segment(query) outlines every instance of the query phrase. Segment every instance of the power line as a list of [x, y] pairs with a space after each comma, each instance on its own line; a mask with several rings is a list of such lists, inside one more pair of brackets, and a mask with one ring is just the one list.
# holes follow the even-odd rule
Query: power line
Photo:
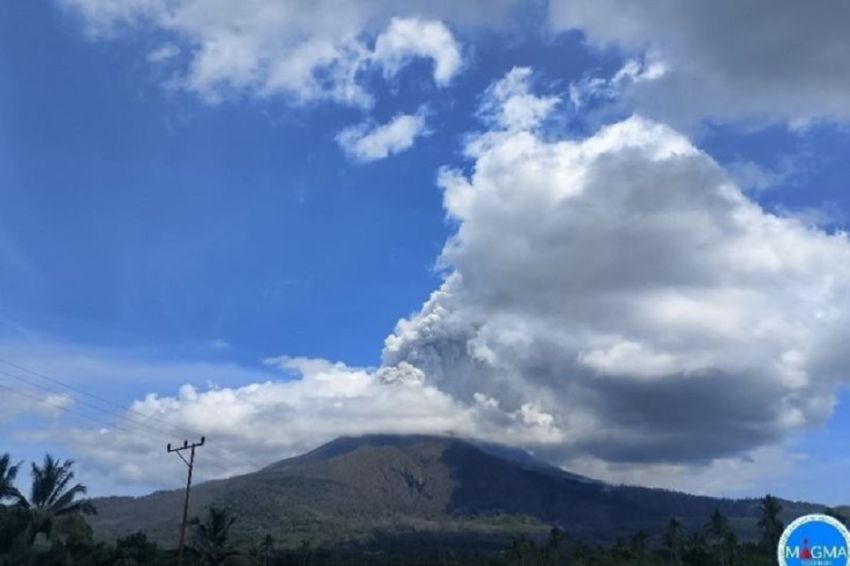
[[[101, 425], [119, 430], [132, 436], [141, 434], [157, 443], [162, 442], [162, 438], [154, 436], [144, 430], [132, 430], [126, 427], [105, 421], [96, 417], [75, 410], [69, 407], [65, 407], [57, 405], [50, 408], [84, 418]], [[4, 390], [37, 403], [42, 404], [45, 400], [38, 397], [16, 389], [0, 384], [0, 390]], [[229, 469], [214, 460], [207, 462], [222, 472], [228, 474], [232, 472]], [[231, 463], [236, 463], [232, 460]]]
[[[58, 379], [0, 357], [1, 363], [57, 385], [99, 402], [122, 410], [122, 413], [99, 406], [89, 401], [76, 399], [76, 401], [86, 407], [118, 418], [131, 425], [169, 437], [174, 436], [176, 430], [186, 435], [194, 435], [199, 432], [177, 425], [114, 402], [64, 382]], [[52, 394], [67, 395], [63, 392], [43, 385], [25, 377], [11, 373], [0, 369], [0, 374], [7, 376]], [[247, 463], [258, 470], [263, 466], [244, 458], [238, 459], [230, 454], [220, 447], [211, 447], [220, 456], [235, 466], [240, 467]], [[69, 412], [124, 431], [133, 434], [134, 432], [120, 426], [105, 422], [76, 411]], [[161, 423], [165, 428], [153, 426], [150, 421]], [[161, 442], [165, 439], [156, 437], [157, 442]], [[216, 466], [225, 471], [230, 471], [222, 466]], [[131, 416], [135, 416], [138, 420], [134, 420]], [[40, 398], [34, 400], [41, 402]], [[56, 407], [62, 409], [68, 408]]]
[[[168, 430], [152, 426], [144, 422], [136, 421], [119, 412], [103, 408], [89, 402], [77, 399], [75, 401], [89, 408], [121, 419], [127, 425], [136, 427], [136, 430], [131, 430], [126, 426], [108, 422], [98, 419], [77, 411], [69, 411], [72, 413], [89, 419], [112, 428], [116, 428], [130, 434], [141, 432], [158, 443], [169, 437], [173, 436], [178, 427], [174, 427]], [[66, 396], [66, 394], [17, 375], [1, 370], [0, 374], [13, 378], [51, 394]], [[231, 464], [242, 466], [242, 461], [238, 461], [219, 448], [218, 452], [224, 459], [229, 460]], [[148, 431], [152, 431], [165, 437], [155, 437]], [[26, 396], [39, 402], [43, 400]], [[56, 406], [60, 409], [67, 409]]]
[[147, 415], [132, 408], [112, 401], [91, 393], [45, 374], [15, 363], [0, 357], [0, 362], [14, 368], [45, 380], [100, 402], [121, 410], [135, 415], [145, 421], [151, 420], [162, 424], [187, 435], [194, 435], [198, 432], [184, 429], [173, 423], [169, 423], [158, 418], [152, 415]]
[[[126, 414], [113, 410], [104, 408], [85, 400], [75, 399], [75, 403], [78, 403], [85, 407], [116, 417], [129, 424], [136, 427], [163, 435], [167, 438], [172, 436], [181, 429], [176, 426], [172, 426], [168, 429], [152, 426], [146, 422], [134, 420]], [[18, 375], [13, 374], [0, 369], [0, 375], [4, 375], [37, 388], [51, 394], [55, 394], [63, 396], [67, 396], [67, 394], [48, 387]], [[159, 443], [163, 438], [155, 438]], [[143, 414], [134, 411], [130, 414]], [[194, 432], [187, 433], [191, 435], [197, 434]]]
[[[5, 375], [51, 394], [55, 394], [69, 399], [73, 398], [67, 394], [45, 386], [0, 369], [0, 375]], [[85, 401], [84, 400], [74, 399], [74, 402], [95, 410], [121, 418], [124, 418], [124, 415], [114, 411], [107, 410]], [[134, 423], [134, 421], [129, 421], [132, 423], [141, 425], [141, 423]]]
[[[117, 425], [75, 410], [67, 407], [56, 405], [49, 408], [59, 410], [82, 417], [102, 425], [117, 429], [129, 434], [135, 434], [135, 432]], [[0, 388], [16, 395], [26, 398], [39, 404], [43, 404], [45, 400], [40, 398], [12, 388], [2, 384], [0, 384]]]
[[[143, 413], [132, 408], [99, 396], [69, 384], [59, 379], [16, 363], [4, 358], [0, 357], [0, 362], [14, 368], [50, 382], [115, 408], [120, 409], [123, 413], [118, 413], [113, 410], [105, 409], [89, 403], [83, 403], [96, 410], [117, 416], [118, 418], [130, 420], [125, 412], [142, 420], [136, 424], [169, 436], [173, 436], [176, 431], [183, 435], [193, 436], [200, 433], [196, 430], [191, 430], [148, 414]], [[263, 466], [244, 457], [238, 462], [219, 447], [218, 451], [225, 459], [229, 459], [231, 463], [239, 465], [247, 463], [259, 470]], [[53, 393], [62, 393], [52, 390], [20, 376], [10, 376], [21, 381]], [[168, 428], [162, 429], [150, 425], [149, 421], [157, 422]], [[0, 370], [5, 376], [9, 374]]]

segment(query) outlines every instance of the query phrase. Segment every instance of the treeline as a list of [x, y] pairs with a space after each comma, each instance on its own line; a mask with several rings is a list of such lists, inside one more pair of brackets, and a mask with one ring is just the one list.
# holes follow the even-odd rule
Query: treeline
[[[203, 516], [192, 520], [190, 542], [185, 553], [185, 566], [303, 566], [383, 565], [546, 566], [774, 566], [776, 546], [784, 528], [779, 500], [767, 494], [760, 502], [759, 541], [740, 541], [725, 516], [719, 510], [713, 513], [702, 528], [688, 530], [674, 517], [661, 533], [636, 532], [631, 537], [606, 545], [589, 545], [554, 526], [547, 537], [537, 540], [526, 537], [518, 538], [502, 549], [490, 550], [454, 544], [449, 546], [434, 538], [413, 548], [387, 540], [374, 547], [315, 548], [306, 540], [295, 548], [281, 548], [271, 536], [246, 544], [235, 544], [230, 530], [239, 519], [227, 510], [211, 507]], [[13, 464], [8, 454], [0, 456], [0, 566], [155, 566], [176, 564], [176, 550], [162, 548], [141, 532], [119, 539], [112, 544], [96, 543], [85, 516], [97, 512], [84, 498], [86, 487], [74, 481], [73, 462], [45, 456], [43, 462], [30, 464], [31, 486], [27, 497], [14, 484], [23, 464]], [[836, 509], [826, 511], [846, 524], [846, 519]]]

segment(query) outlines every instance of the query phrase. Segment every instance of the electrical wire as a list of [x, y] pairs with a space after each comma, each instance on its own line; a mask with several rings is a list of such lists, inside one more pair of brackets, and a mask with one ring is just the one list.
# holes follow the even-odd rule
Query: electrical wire
[[[200, 434], [196, 431], [192, 431], [151, 415], [147, 415], [132, 408], [114, 402], [69, 384], [56, 378], [31, 369], [0, 357], [0, 362], [8, 366], [62, 387], [103, 404], [120, 409], [123, 413], [102, 407], [89, 401], [78, 399], [74, 399], [77, 403], [96, 411], [114, 416], [120, 419], [125, 423], [137, 427], [137, 431], [145, 431], [146, 436], [153, 438], [159, 442], [166, 442], [177, 431], [190, 436]], [[259, 470], [262, 466], [245, 458], [232, 456], [222, 448], [214, 445], [209, 447], [222, 458], [240, 469], [246, 463]], [[0, 369], [1, 374], [32, 386], [52, 394], [62, 395], [66, 394], [22, 376]], [[123, 426], [116, 425], [64, 407], [55, 407], [102, 424], [122, 430], [131, 434], [136, 433]], [[152, 436], [147, 430], [169, 437], [164, 439]], [[161, 423], [165, 428], [154, 426], [149, 422]], [[16, 391], [8, 387], [3, 388], [14, 392]], [[227, 470], [221, 466], [217, 466], [221, 469]], [[42, 402], [39, 398], [34, 400]]]

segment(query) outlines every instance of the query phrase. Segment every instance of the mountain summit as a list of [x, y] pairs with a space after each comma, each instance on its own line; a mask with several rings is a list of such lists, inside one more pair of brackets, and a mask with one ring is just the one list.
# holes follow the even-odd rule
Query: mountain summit
[[[280, 541], [309, 540], [317, 544], [332, 544], [367, 540], [376, 536], [409, 536], [413, 534], [501, 539], [548, 530], [555, 524], [570, 535], [590, 539], [608, 539], [642, 529], [655, 532], [674, 515], [688, 525], [702, 525], [715, 508], [720, 510], [746, 533], [753, 526], [759, 509], [755, 500], [727, 500], [638, 487], [614, 486], [570, 473], [538, 461], [525, 452], [448, 437], [429, 436], [371, 435], [339, 438], [299, 457], [283, 460], [251, 474], [204, 483], [192, 488], [191, 514], [199, 514], [209, 505], [228, 508], [237, 516], [236, 535], [247, 539], [270, 534]], [[141, 530], [165, 544], [174, 544], [181, 511], [183, 490], [173, 490], [137, 498], [114, 497], [95, 500], [99, 513], [92, 523], [98, 537], [113, 538]], [[814, 510], [819, 506], [786, 502], [785, 511], [791, 516]]]

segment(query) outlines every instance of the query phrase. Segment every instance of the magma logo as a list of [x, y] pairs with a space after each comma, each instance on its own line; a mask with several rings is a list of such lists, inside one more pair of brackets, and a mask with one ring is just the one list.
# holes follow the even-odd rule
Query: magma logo
[[841, 522], [829, 516], [818, 514], [811, 514], [799, 518], [790, 524], [783, 533], [778, 546], [778, 561], [781, 566], [848, 566], [850, 562], [850, 533]]

